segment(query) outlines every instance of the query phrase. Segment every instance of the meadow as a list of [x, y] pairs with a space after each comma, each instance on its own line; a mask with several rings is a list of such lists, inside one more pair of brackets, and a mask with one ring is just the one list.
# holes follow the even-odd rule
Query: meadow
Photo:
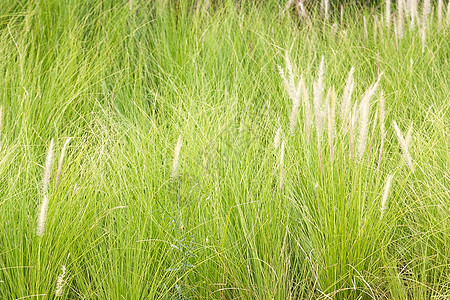
[[384, 1], [378, 6], [335, 5], [325, 2], [306, 7], [286, 6], [290, 1], [218, 1], [206, 6], [206, 1], [154, 1], [4, 0], [0, 6], [0, 299], [450, 299], [450, 4], [446, 1]]

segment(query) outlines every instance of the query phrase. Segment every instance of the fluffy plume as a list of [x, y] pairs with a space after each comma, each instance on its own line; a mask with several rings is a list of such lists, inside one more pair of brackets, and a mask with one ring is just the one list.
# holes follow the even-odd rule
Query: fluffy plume
[[450, 26], [450, 2], [449, 0], [447, 7], [447, 11], [446, 20], [447, 26]]
[[422, 53], [426, 52], [425, 51], [426, 45], [426, 38], [427, 28], [428, 16], [431, 10], [431, 7], [430, 0], [424, 0], [422, 11], [422, 25], [421, 29], [422, 47]]
[[365, 16], [363, 16], [363, 25], [366, 41], [368, 38], [368, 31], [367, 24], [367, 20]]
[[172, 172], [171, 177], [173, 178], [177, 177], [178, 173], [178, 169], [180, 153], [182, 145], [182, 136], [180, 135], [177, 141], [177, 143], [174, 149], [174, 154], [172, 168]]
[[413, 30], [415, 26], [415, 22], [418, 18], [418, 5], [417, 0], [409, 0], [410, 19], [410, 30]]
[[[292, 109], [290, 117], [290, 133], [293, 134], [294, 132], [297, 119], [298, 112], [300, 104], [300, 90], [301, 84], [299, 84], [299, 86], [293, 93], [293, 98], [291, 98], [292, 102]], [[300, 81], [300, 83], [303, 79], [303, 76]]]
[[398, 14], [397, 25], [396, 29], [398, 37], [401, 38], [403, 37], [403, 31], [404, 13], [403, 0], [397, 0], [397, 6]]
[[277, 129], [274, 139], [274, 148], [277, 150], [280, 145], [282, 129], [281, 126]]
[[390, 190], [392, 183], [393, 175], [391, 174], [390, 173], [387, 177], [383, 193], [381, 201], [381, 216], [382, 218], [384, 214], [386, 209], [386, 205]]
[[322, 97], [324, 86], [323, 88], [324, 68], [324, 57], [322, 57], [321, 62], [319, 68], [317, 80], [314, 84], [314, 95], [313, 102], [315, 115], [315, 119], [317, 134], [319, 138], [320, 139], [322, 135], [323, 127], [323, 116], [322, 101]]
[[405, 138], [405, 142], [408, 149], [410, 147], [412, 140], [412, 136], [413, 126], [412, 123], [408, 130]]
[[389, 29], [390, 26], [391, 16], [391, 2], [390, 0], [386, 0], [385, 3], [385, 13], [386, 25]]
[[67, 138], [61, 151], [60, 157], [59, 160], [58, 165], [55, 182], [56, 189], [57, 189], [62, 170], [64, 160], [66, 149], [72, 138], [70, 137], [68, 138]]
[[305, 120], [305, 127], [306, 137], [308, 141], [310, 138], [310, 133], [312, 125], [312, 111], [311, 106], [309, 101], [309, 97], [306, 85], [304, 80], [302, 76], [299, 86], [302, 92], [304, 108]]
[[64, 278], [66, 274], [66, 267], [63, 265], [61, 268], [61, 270], [62, 272], [60, 276], [58, 276], [56, 283], [55, 296], [58, 297], [62, 297], [63, 295], [64, 282]]
[[38, 218], [36, 234], [41, 237], [44, 235], [45, 229], [45, 224], [47, 213], [49, 199], [48, 198], [48, 185], [49, 185], [51, 169], [53, 160], [54, 149], [54, 140], [52, 139], [49, 146], [47, 155], [45, 163], [44, 170], [42, 186], [42, 193], [43, 199], [41, 204], [39, 216]]
[[431, 10], [431, 4], [430, 0], [424, 0], [423, 5], [423, 14], [425, 17], [425, 18], [430, 14]]
[[413, 171], [413, 168], [412, 159], [409, 153], [408, 146], [396, 122], [397, 121], [393, 121], [393, 126], [395, 130], [400, 146], [401, 150], [402, 150], [403, 156], [404, 159], [411, 171]]
[[369, 121], [370, 107], [370, 101], [374, 95], [377, 89], [380, 79], [378, 79], [376, 83], [369, 87], [369, 89], [365, 93], [361, 102], [360, 107], [360, 125], [359, 130], [360, 128], [359, 136], [358, 159], [362, 159], [365, 151], [367, 138]]
[[438, 11], [437, 9], [438, 23], [439, 28], [440, 30], [442, 26], [443, 14], [443, 0], [438, 0]]
[[353, 92], [354, 86], [354, 80], [353, 76], [355, 69], [352, 67], [349, 72], [344, 90], [343, 95], [340, 115], [342, 120], [345, 122], [345, 120], [348, 120], [348, 117], [350, 113], [351, 107], [351, 97]]
[[357, 107], [358, 107], [356, 102], [355, 102], [353, 110], [354, 111], [350, 113], [349, 135], [349, 145], [350, 157], [354, 156], [353, 155], [354, 136], [355, 134], [356, 125], [358, 121], [358, 114]]
[[322, 0], [321, 5], [323, 15], [326, 21], [328, 18], [329, 4], [329, 0]]

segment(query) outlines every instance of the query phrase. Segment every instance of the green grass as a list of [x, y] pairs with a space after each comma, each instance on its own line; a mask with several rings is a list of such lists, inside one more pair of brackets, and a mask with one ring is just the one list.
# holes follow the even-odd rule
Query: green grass
[[[383, 25], [384, 8], [370, 11], [346, 5], [342, 21], [337, 10], [325, 22], [316, 11], [311, 20], [303, 24], [294, 13], [281, 16], [274, 0], [257, 6], [226, 1], [211, 6], [208, 11], [194, 11], [188, 1], [170, 5], [169, 1], [134, 1], [131, 12], [126, 1], [99, 0], [97, 4], [72, 0], [44, 1], [5, 1], [0, 7], [0, 101], [3, 108], [0, 155], [0, 299], [54, 299], [57, 279], [65, 265], [63, 299], [448, 299], [450, 295], [450, 54], [449, 23], [438, 29], [435, 6], [429, 19], [425, 49], [422, 53], [421, 30], [405, 28], [404, 38], [396, 40], [394, 30]], [[337, 92], [334, 156], [330, 156], [326, 123], [319, 154], [316, 131], [307, 137], [302, 103], [294, 133], [289, 135], [289, 117], [292, 105], [276, 67], [285, 68], [285, 51], [293, 61], [296, 80], [303, 74], [310, 98], [322, 56], [325, 61], [324, 95], [333, 86]], [[386, 111], [386, 138], [379, 172], [377, 155], [381, 146], [380, 123], [374, 121], [380, 98], [379, 91], [371, 101], [368, 144], [362, 160], [349, 152], [349, 135], [338, 113], [349, 68], [355, 67], [352, 106], [383, 71], [379, 89], [384, 91]], [[52, 137], [55, 141], [55, 156], [49, 186], [49, 205], [44, 237], [36, 236], [36, 225], [43, 194], [41, 189], [46, 153]], [[391, 122], [396, 121], [404, 134], [413, 123], [411, 151], [414, 173], [406, 165]], [[57, 189], [55, 180], [59, 154], [67, 137], [72, 137], [65, 158], [61, 177]], [[381, 218], [380, 204], [387, 175], [394, 174], [385, 212]], [[171, 177], [174, 148], [179, 136], [183, 137], [177, 176]], [[285, 148], [282, 168], [280, 147], [274, 148], [274, 137], [280, 125]], [[368, 19], [368, 37], [364, 32], [362, 14]], [[356, 127], [355, 150], [359, 141]]]

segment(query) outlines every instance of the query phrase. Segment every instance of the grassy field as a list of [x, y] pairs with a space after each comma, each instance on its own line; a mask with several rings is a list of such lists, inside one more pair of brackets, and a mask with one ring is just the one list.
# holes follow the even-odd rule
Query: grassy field
[[230, 0], [196, 10], [188, 1], [134, 1], [6, 0], [0, 6], [0, 221], [0, 299], [450, 299], [450, 14], [447, 2], [437, 1], [429, 8], [420, 1], [417, 12], [411, 7], [387, 10], [386, 4], [369, 10], [347, 5], [340, 9], [314, 7], [301, 18], [294, 8], [282, 13], [286, 1], [236, 4]]

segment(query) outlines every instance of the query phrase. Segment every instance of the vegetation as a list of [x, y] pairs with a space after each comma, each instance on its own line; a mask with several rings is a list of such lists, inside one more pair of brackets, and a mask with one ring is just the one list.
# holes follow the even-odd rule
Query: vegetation
[[4, 1], [0, 7], [0, 220], [0, 299], [448, 299], [450, 295], [450, 64], [450, 8], [440, 0], [432, 4], [408, 0], [390, 8], [390, 0], [371, 10], [346, 4], [343, 9], [326, 11], [324, 5], [299, 11], [269, 0], [257, 4], [229, 1], [195, 8], [187, 1], [96, 1], [95, 6], [85, 1]]

